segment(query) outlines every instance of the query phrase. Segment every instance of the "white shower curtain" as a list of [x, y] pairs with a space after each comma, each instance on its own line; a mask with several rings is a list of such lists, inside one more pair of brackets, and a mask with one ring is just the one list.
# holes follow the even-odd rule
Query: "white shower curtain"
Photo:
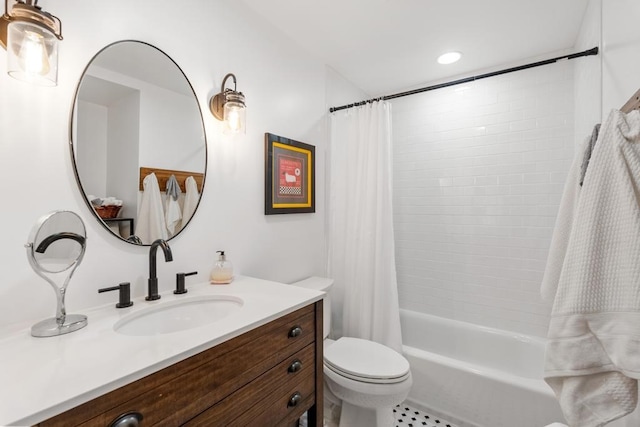
[[334, 305], [334, 336], [348, 336], [368, 339], [388, 346], [400, 352], [402, 348], [395, 263], [392, 209], [391, 105], [386, 102], [374, 102], [363, 106], [335, 112], [330, 115], [331, 133], [329, 163], [328, 270], [335, 283], [332, 289], [332, 301]]

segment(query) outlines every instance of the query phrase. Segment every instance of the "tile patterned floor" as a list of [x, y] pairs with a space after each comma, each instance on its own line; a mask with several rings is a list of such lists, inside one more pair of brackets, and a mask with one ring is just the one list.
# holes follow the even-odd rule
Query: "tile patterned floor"
[[427, 413], [411, 407], [405, 404], [395, 406], [394, 411], [396, 421], [393, 427], [456, 427], [455, 425], [441, 418], [433, 416]]
[[[433, 416], [423, 411], [411, 407], [403, 403], [404, 404], [397, 405], [394, 409], [395, 420], [394, 427], [457, 427], [457, 426], [441, 418]], [[331, 417], [337, 415], [331, 413], [331, 409], [325, 408], [325, 412], [324, 427], [338, 427], [337, 421], [333, 421]], [[299, 427], [307, 427], [306, 412], [300, 420]]]

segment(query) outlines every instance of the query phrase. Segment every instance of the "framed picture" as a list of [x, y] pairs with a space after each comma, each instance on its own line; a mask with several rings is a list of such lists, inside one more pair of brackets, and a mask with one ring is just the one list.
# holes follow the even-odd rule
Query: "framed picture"
[[265, 215], [297, 213], [315, 213], [315, 150], [314, 146], [265, 132]]

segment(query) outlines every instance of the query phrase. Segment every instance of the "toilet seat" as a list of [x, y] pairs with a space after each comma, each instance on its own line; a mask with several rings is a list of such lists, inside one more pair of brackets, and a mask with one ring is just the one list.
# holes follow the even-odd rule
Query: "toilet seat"
[[324, 366], [337, 374], [355, 381], [376, 384], [389, 384], [400, 383], [410, 377], [410, 367], [408, 362], [402, 355], [383, 345], [372, 341], [349, 337], [342, 337], [326, 348], [324, 354]]

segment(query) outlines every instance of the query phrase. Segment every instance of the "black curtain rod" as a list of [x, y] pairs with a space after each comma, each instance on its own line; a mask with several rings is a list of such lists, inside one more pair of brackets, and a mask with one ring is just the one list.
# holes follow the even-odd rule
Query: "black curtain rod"
[[470, 82], [486, 78], [540, 66], [551, 64], [564, 59], [572, 59], [585, 56], [597, 55], [599, 51], [598, 47], [597, 47], [580, 52], [557, 57], [550, 59], [501, 70], [460, 79], [399, 93], [384, 96], [337, 107], [331, 107], [329, 111], [333, 112], [358, 106], [364, 105], [368, 103], [383, 100], [388, 100], [411, 95], [442, 88]]

